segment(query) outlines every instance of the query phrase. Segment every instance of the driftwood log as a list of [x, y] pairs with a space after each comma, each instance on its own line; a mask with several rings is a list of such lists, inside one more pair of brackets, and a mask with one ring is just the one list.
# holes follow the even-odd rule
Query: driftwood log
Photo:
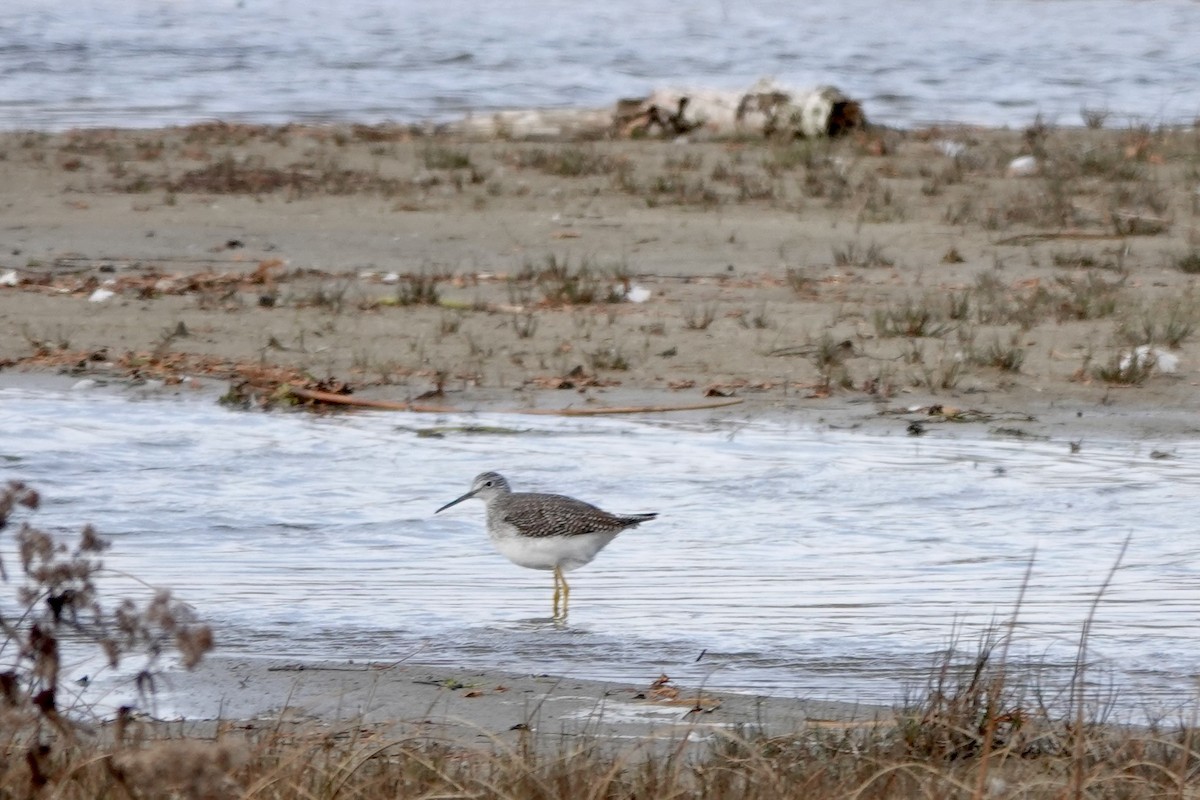
[[[767, 81], [761, 81], [746, 92], [710, 90], [665, 89], [656, 91], [646, 98], [619, 100], [614, 116], [614, 132], [619, 136], [638, 136], [653, 135], [678, 136], [701, 130], [714, 135], [760, 135], [765, 137], [804, 138], [835, 137], [866, 127], [866, 118], [860, 104], [834, 87], [824, 86], [806, 90], [792, 90]], [[676, 110], [670, 113], [663, 111], [669, 108]]]
[[472, 115], [446, 127], [449, 132], [472, 137], [523, 140], [546, 139], [656, 136], [670, 138], [693, 134], [716, 136], [744, 135], [783, 138], [811, 138], [834, 137], [867, 127], [866, 117], [860, 104], [830, 85], [807, 89], [792, 89], [764, 79], [745, 91], [702, 89], [660, 89], [644, 97], [619, 100], [611, 109], [522, 109]]

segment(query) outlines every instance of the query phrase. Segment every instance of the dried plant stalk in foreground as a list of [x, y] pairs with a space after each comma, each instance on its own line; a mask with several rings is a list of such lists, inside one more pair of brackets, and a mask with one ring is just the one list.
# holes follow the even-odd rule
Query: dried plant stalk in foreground
[[[0, 744], [7, 764], [15, 757], [24, 761], [29, 782], [34, 788], [55, 780], [55, 773], [74, 759], [73, 750], [84, 745], [92, 734], [87, 724], [93, 710], [72, 702], [62, 667], [66, 642], [74, 649], [93, 647], [114, 670], [130, 657], [142, 659], [133, 679], [144, 700], [153, 692], [156, 672], [165, 653], [176, 649], [185, 668], [193, 668], [214, 645], [211, 628], [197, 621], [190, 609], [161, 588], [142, 605], [125, 598], [112, 607], [103, 600], [96, 581], [104, 570], [100, 555], [110, 546], [91, 525], [84, 525], [72, 547], [26, 520], [17, 525], [13, 536], [20, 574], [14, 575], [0, 558], [0, 580], [13, 587], [16, 603], [0, 605], [0, 728], [9, 734]], [[6, 531], [18, 513], [33, 514], [41, 503], [37, 491], [15, 480], [0, 489], [0, 531]], [[121, 709], [121, 717], [128, 717], [133, 709]]]

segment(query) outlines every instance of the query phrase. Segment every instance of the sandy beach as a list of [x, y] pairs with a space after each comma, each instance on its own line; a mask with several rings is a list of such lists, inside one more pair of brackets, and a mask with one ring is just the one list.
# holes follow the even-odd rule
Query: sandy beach
[[872, 424], [882, 413], [923, 408], [933, 422], [1019, 420], [1033, 433], [1191, 436], [1198, 345], [1191, 333], [1200, 312], [1194, 288], [1200, 238], [1194, 172], [1200, 141], [1196, 129], [875, 130], [834, 141], [478, 141], [422, 136], [394, 127], [261, 127], [214, 125], [164, 130], [5, 134], [0, 140], [0, 201], [6, 213], [0, 261], [0, 361], [5, 379], [34, 370], [133, 380], [208, 377], [220, 386], [248, 381], [262, 397], [282, 381], [461, 408], [550, 408], [692, 403], [728, 397], [744, 400], [732, 414], [793, 413], [838, 424]]

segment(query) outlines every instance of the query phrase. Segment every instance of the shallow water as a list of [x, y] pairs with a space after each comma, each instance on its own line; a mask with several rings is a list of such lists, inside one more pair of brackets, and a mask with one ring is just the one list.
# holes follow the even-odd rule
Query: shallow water
[[[217, 626], [222, 653], [486, 666], [516, 671], [647, 682], [660, 672], [719, 688], [865, 702], [894, 702], [919, 683], [957, 627], [969, 651], [988, 622], [1010, 615], [1031, 558], [1035, 559], [1020, 611], [1016, 658], [1045, 667], [1048, 683], [1071, 663], [1088, 608], [1127, 535], [1132, 537], [1127, 555], [1099, 609], [1089, 652], [1131, 707], [1167, 709], [1193, 701], [1200, 644], [1199, 444], [1189, 440], [1164, 447], [1175, 458], [1152, 460], [1150, 443], [1089, 442], [1075, 455], [1063, 441], [1017, 442], [985, 438], [963, 428], [956, 438], [889, 436], [815, 429], [798, 420], [741, 422], [658, 418], [577, 420], [522, 416], [365, 414], [332, 417], [231, 412], [201, 400], [129, 400], [118, 395], [0, 389], [0, 476], [33, 483], [48, 500], [35, 519], [43, 527], [71, 532], [88, 520], [115, 541], [105, 565], [172, 589]], [[483, 531], [483, 505], [471, 501], [434, 517], [433, 510], [464, 492], [475, 473], [490, 468], [504, 471], [517, 488], [565, 492], [621, 512], [660, 511], [660, 518], [620, 537], [590, 565], [572, 574], [571, 624], [562, 629], [549, 624], [551, 575], [515, 567], [493, 551]], [[514, 433], [446, 431], [442, 438], [417, 435], [421, 429], [484, 424]], [[113, 591], [131, 586], [113, 577]]]
[[48, 129], [102, 125], [137, 127], [179, 124], [214, 118], [276, 122], [300, 120], [413, 121], [514, 106], [597, 107], [668, 84], [743, 89], [765, 75], [799, 87], [831, 83], [863, 102], [869, 118], [895, 126], [945, 121], [1014, 126], [1028, 124], [1039, 111], [1059, 124], [1079, 124], [1081, 107], [1110, 110], [1113, 121], [1190, 122], [1200, 110], [1200, 6], [1193, 0], [931, 0], [899, 4], [882, 0], [749, 0], [735, 4], [724, 0], [613, 0], [607, 3], [488, 2], [455, 0], [438, 4], [401, 0], [6, 0], [0, 19], [0, 127]]

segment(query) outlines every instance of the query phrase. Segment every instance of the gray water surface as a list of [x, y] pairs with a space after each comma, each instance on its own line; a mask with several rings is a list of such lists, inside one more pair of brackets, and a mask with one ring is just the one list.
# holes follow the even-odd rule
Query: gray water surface
[[871, 120], [903, 126], [946, 121], [995, 125], [1026, 126], [1039, 112], [1059, 124], [1080, 124], [1080, 108], [1111, 111], [1113, 123], [1190, 123], [1200, 112], [1200, 5], [1193, 0], [931, 0], [898, 3], [885, 0], [678, 0], [611, 0], [605, 3], [457, 0], [437, 3], [397, 0], [5, 0], [0, 16], [0, 127], [48, 129], [88, 126], [144, 127], [181, 124], [213, 118], [264, 122], [426, 120], [509, 107], [599, 107], [670, 84], [743, 90], [765, 75], [797, 88], [831, 83], [862, 102]]
[[[1099, 608], [1089, 653], [1131, 704], [1164, 710], [1193, 702], [1200, 649], [1200, 443], [1088, 442], [1074, 455], [1065, 442], [999, 441], [961, 429], [956, 438], [886, 436], [816, 429], [802, 419], [742, 422], [666, 418], [581, 420], [492, 414], [427, 416], [375, 412], [335, 417], [232, 412], [198, 399], [133, 401], [117, 395], [0, 389], [0, 478], [19, 478], [39, 487], [47, 501], [35, 522], [67, 533], [90, 521], [115, 542], [105, 565], [173, 590], [216, 626], [223, 654], [431, 663], [646, 682], [660, 672], [726, 689], [877, 703], [893, 703], [921, 680], [956, 628], [970, 649], [988, 623], [1010, 616], [1031, 558], [1036, 555], [1020, 614], [1014, 657], [1050, 670], [1069, 667], [1092, 599], [1127, 537], [1133, 536], [1124, 562]], [[621, 512], [659, 511], [660, 518], [618, 538], [590, 565], [574, 573], [570, 625], [549, 624], [551, 575], [514, 566], [492, 550], [484, 532], [482, 503], [469, 502], [434, 517], [433, 510], [464, 492], [477, 471], [502, 470], [517, 489], [561, 491]], [[512, 432], [456, 432], [463, 425], [492, 425]], [[418, 435], [434, 426], [450, 427], [441, 438]], [[1151, 459], [1154, 447], [1176, 457]], [[114, 576], [112, 591], [129, 587]]]

